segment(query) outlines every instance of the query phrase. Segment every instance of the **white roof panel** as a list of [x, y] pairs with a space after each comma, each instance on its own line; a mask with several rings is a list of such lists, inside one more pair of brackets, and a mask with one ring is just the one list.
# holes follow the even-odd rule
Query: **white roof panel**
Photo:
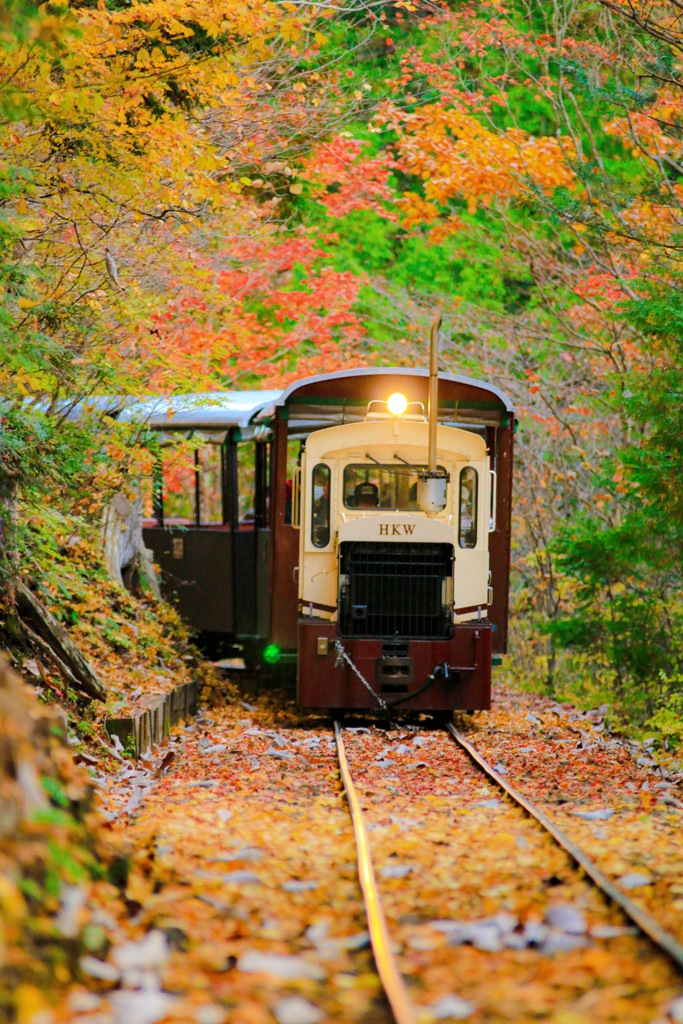
[[149, 397], [131, 401], [118, 417], [119, 421], [145, 424], [154, 430], [218, 430], [236, 427], [243, 428], [249, 426], [254, 416], [267, 405], [271, 405], [278, 400], [282, 392], [278, 390], [217, 392], [192, 395], [178, 395], [167, 397]]

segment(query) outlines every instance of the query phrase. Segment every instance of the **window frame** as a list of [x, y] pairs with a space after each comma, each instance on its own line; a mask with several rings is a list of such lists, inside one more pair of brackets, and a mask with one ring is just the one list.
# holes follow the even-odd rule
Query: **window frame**
[[[332, 479], [331, 466], [327, 463], [320, 461], [313, 466], [311, 473], [311, 493], [310, 512], [311, 516], [310, 533], [310, 540], [313, 546], [317, 551], [329, 547], [331, 536], [331, 495]], [[326, 504], [326, 523], [322, 523], [322, 527], [326, 532], [316, 537], [316, 530], [321, 528], [320, 521], [316, 522], [315, 493], [316, 486], [325, 487], [325, 483], [316, 483], [316, 474], [320, 469], [325, 473], [327, 486], [327, 499], [321, 498], [317, 500]], [[324, 540], [319, 539], [322, 535]]]
[[[471, 550], [477, 547], [478, 543], [479, 523], [479, 473], [476, 467], [469, 465], [465, 465], [460, 470], [458, 476], [458, 545], [461, 550]], [[463, 513], [463, 502], [462, 495], [463, 477], [465, 473], [473, 474], [474, 483], [472, 505], [472, 525], [469, 530], [473, 532], [473, 544], [463, 543], [463, 531], [462, 527]]]

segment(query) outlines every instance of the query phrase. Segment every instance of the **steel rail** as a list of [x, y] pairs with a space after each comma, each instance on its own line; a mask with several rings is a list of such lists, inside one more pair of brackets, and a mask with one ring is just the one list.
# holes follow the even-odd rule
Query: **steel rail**
[[445, 726], [453, 738], [466, 752], [478, 766], [533, 818], [545, 828], [599, 889], [614, 903], [618, 905], [629, 919], [659, 948], [664, 952], [679, 969], [683, 969], [683, 945], [660, 925], [649, 913], [641, 908], [613, 884], [591, 859], [543, 812], [538, 809], [495, 770], [476, 749], [450, 722]]
[[391, 940], [382, 908], [371, 858], [367, 833], [357, 795], [352, 781], [344, 747], [339, 723], [335, 720], [334, 729], [341, 775], [352, 818], [356, 841], [358, 872], [364, 899], [369, 931], [376, 967], [394, 1017], [397, 1024], [418, 1024], [404, 981], [398, 969], [391, 947]]

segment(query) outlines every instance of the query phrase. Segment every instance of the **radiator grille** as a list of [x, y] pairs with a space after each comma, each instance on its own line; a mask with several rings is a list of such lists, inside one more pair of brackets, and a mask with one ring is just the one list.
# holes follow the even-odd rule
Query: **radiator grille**
[[344, 542], [340, 546], [340, 587], [339, 620], [342, 635], [355, 637], [444, 639], [452, 635], [452, 620], [446, 596], [446, 579], [452, 576], [453, 547], [447, 544], [372, 542]]

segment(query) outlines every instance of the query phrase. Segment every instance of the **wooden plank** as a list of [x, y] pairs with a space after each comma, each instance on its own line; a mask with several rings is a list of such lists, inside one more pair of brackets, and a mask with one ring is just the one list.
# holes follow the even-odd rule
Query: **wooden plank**
[[97, 674], [72, 641], [64, 627], [29, 589], [25, 584], [18, 582], [16, 586], [16, 594], [17, 610], [22, 618], [27, 617], [33, 630], [48, 644], [60, 661], [66, 664], [79, 689], [93, 698], [103, 700], [106, 696], [106, 689]]
[[173, 690], [171, 696], [171, 724], [174, 725], [184, 717], [186, 713], [184, 687], [180, 686]]
[[124, 750], [130, 746], [130, 737], [134, 734], [133, 719], [130, 717], [111, 719], [105, 719], [105, 727], [107, 734], [111, 737], [118, 736]]
[[161, 697], [151, 705], [148, 709], [150, 720], [150, 731], [151, 741], [153, 745], [161, 742], [163, 738], [163, 723], [164, 719], [163, 710], [165, 698]]
[[175, 724], [184, 719], [193, 717], [197, 709], [198, 690], [196, 682], [179, 685], [164, 696], [159, 697], [150, 707], [125, 717], [105, 720], [106, 731], [111, 736], [117, 735], [125, 749], [133, 746], [132, 755], [136, 758], [164, 741]]

